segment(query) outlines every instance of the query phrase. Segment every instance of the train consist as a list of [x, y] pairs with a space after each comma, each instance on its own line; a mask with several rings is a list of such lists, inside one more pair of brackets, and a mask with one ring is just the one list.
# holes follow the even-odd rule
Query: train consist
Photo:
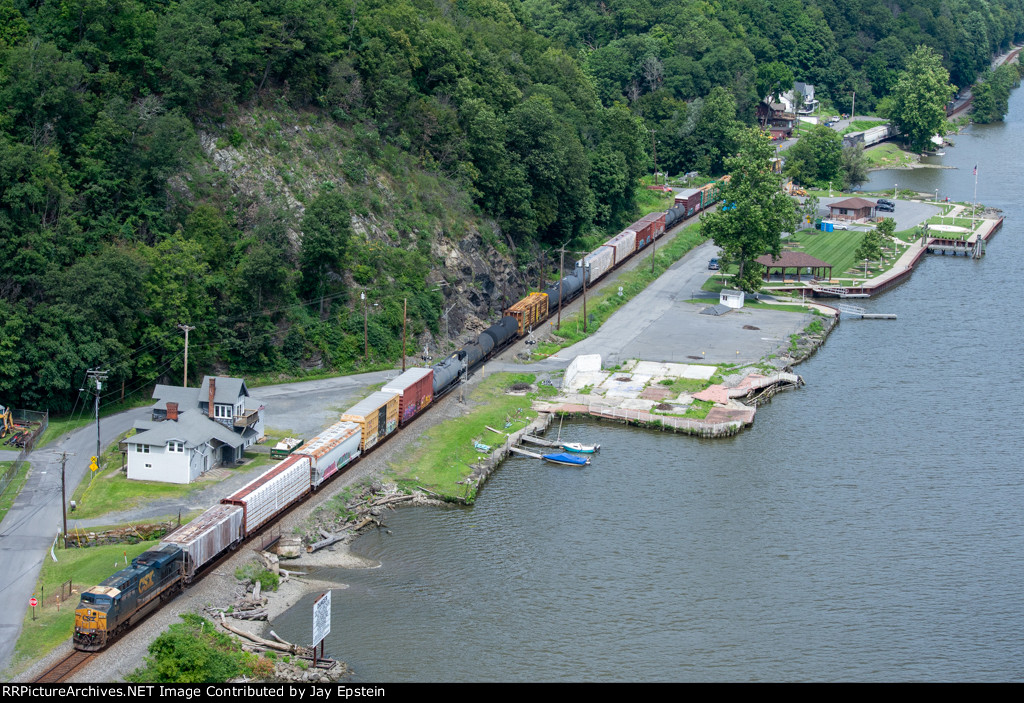
[[721, 180], [701, 189], [697, 210], [677, 196], [674, 208], [645, 216], [576, 262], [574, 272], [540, 292], [532, 293], [507, 309], [504, 316], [470, 343], [430, 368], [411, 368], [342, 414], [338, 421], [246, 485], [187, 524], [168, 534], [158, 546], [136, 557], [130, 565], [83, 593], [75, 614], [73, 646], [80, 651], [98, 651], [192, 581], [202, 570], [225, 552], [232, 550], [361, 456], [390, 437], [467, 377], [480, 363], [526, 335], [608, 273], [690, 215], [709, 206], [719, 198]]

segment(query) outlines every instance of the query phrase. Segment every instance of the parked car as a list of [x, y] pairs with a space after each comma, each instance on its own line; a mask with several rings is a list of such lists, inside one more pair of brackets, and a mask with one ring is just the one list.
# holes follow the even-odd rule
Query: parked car
[[719, 270], [720, 267], [718, 258], [711, 258], [708, 264], [708, 270]]
[[884, 198], [880, 198], [876, 200], [878, 205], [884, 205], [893, 208], [895, 207], [895, 202], [891, 200]]
[[875, 209], [879, 212], [894, 212], [894, 207], [883, 203], [878, 203]]

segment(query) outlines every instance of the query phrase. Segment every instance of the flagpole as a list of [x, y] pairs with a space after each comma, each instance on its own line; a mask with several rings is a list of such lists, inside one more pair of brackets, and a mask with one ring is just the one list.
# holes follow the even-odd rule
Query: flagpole
[[974, 202], [972, 210], [972, 235], [975, 230], [975, 224], [977, 201], [977, 185], [978, 181], [977, 172], [977, 164], [974, 169], [975, 182], [974, 193]]

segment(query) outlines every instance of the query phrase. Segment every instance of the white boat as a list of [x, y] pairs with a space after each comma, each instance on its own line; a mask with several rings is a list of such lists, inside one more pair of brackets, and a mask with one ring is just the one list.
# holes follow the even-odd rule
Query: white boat
[[576, 442], [563, 442], [560, 447], [570, 452], [592, 454], [600, 449], [600, 444], [590, 445], [586, 445]]

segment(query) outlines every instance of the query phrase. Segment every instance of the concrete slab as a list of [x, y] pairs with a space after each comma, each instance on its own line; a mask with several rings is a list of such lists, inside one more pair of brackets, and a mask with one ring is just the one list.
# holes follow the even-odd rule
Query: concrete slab
[[647, 411], [659, 403], [658, 402], [637, 398], [631, 398], [629, 399], [624, 399], [615, 405], [623, 409], [634, 410]]
[[567, 384], [567, 390], [571, 392], [578, 391], [588, 386], [596, 388], [602, 385], [606, 380], [611, 372], [603, 371], [595, 371], [593, 372], [584, 372], [576, 373], [570, 384]]

